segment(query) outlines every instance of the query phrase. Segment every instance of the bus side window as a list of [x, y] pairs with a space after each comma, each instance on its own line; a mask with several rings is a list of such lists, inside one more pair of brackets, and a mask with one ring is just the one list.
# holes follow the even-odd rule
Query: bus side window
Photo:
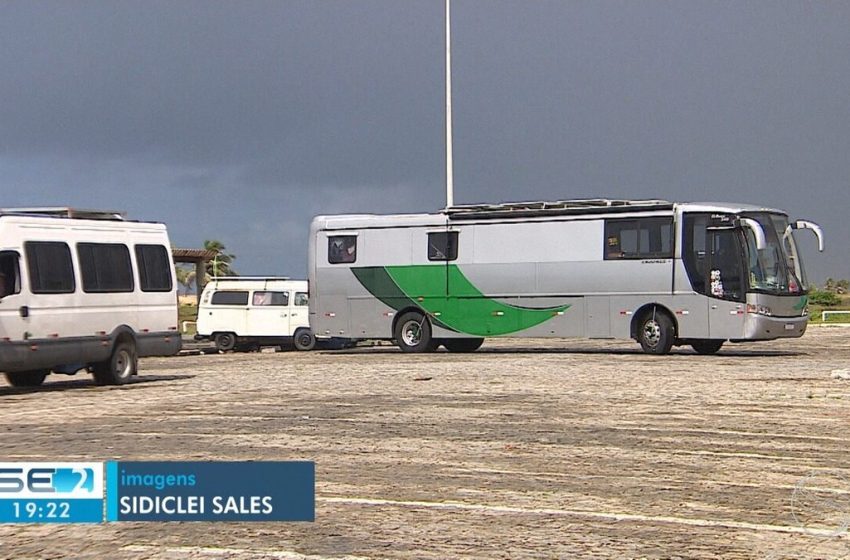
[[0, 253], [0, 299], [7, 296], [20, 293], [21, 288], [19, 258], [19, 253], [12, 251], [4, 251]]
[[356, 260], [357, 236], [351, 235], [336, 236], [328, 237], [328, 262], [332, 264], [347, 263], [354, 263]]
[[458, 251], [458, 231], [450, 231], [448, 232], [434, 232], [428, 233], [428, 261], [452, 261], [457, 259]]

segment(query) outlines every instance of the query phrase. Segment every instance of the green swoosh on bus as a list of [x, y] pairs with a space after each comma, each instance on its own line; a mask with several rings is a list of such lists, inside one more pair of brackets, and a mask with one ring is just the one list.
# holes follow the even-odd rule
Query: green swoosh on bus
[[352, 267], [352, 271], [364, 287], [374, 296], [397, 311], [409, 307], [418, 307], [428, 313], [436, 324], [454, 331], [476, 336], [492, 336], [509, 334], [536, 326], [564, 312], [570, 305], [542, 308], [530, 308], [507, 304], [487, 297], [470, 282], [456, 265], [412, 265], [408, 266], [368, 267]]

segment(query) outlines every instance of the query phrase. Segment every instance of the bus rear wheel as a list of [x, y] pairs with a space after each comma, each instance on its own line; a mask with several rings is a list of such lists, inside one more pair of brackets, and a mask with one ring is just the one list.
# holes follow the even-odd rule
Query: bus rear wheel
[[691, 347], [699, 354], [704, 355], [711, 355], [717, 353], [724, 344], [724, 340], [698, 339], [690, 342]]
[[34, 387], [42, 385], [50, 370], [30, 370], [32, 371], [13, 372], [9, 372], [5, 374], [8, 383], [14, 387]]
[[448, 351], [453, 352], [466, 353], [473, 352], [479, 348], [480, 348], [484, 341], [484, 338], [453, 338], [442, 340], [442, 343]]
[[403, 352], [412, 353], [433, 352], [440, 343], [432, 338], [432, 328], [430, 322], [426, 316], [418, 312], [412, 311], [404, 314], [397, 321], [394, 332], [394, 337], [398, 346]]
[[668, 353], [672, 347], [675, 339], [675, 330], [672, 321], [667, 314], [660, 310], [653, 309], [644, 316], [640, 322], [637, 334], [639, 343], [645, 353], [657, 355], [663, 355]]
[[119, 385], [127, 383], [137, 372], [138, 362], [138, 358], [134, 342], [128, 341], [123, 341], [116, 344], [111, 355], [107, 360], [94, 364], [92, 368], [92, 373], [96, 384], [101, 385]]

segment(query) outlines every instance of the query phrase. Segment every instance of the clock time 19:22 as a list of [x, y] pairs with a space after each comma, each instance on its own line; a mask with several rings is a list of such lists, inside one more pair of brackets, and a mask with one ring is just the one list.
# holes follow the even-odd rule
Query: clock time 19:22
[[13, 501], [13, 514], [16, 519], [70, 519], [71, 515], [70, 506], [70, 502], [50, 501], [38, 503], [30, 501]]

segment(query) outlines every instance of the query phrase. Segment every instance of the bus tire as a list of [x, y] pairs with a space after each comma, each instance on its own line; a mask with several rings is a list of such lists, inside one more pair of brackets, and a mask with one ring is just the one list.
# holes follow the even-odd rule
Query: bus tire
[[661, 355], [668, 354], [675, 340], [675, 329], [672, 321], [666, 312], [656, 309], [652, 309], [644, 315], [640, 322], [637, 334], [639, 342], [644, 352], [648, 354]]
[[433, 352], [440, 343], [432, 338], [432, 330], [430, 322], [426, 316], [413, 310], [402, 315], [395, 324], [394, 337], [397, 345], [403, 352], [410, 353], [414, 353]]
[[214, 338], [216, 349], [220, 351], [225, 352], [233, 350], [236, 346], [237, 338], [235, 333], [231, 333], [217, 333]]
[[119, 385], [127, 383], [137, 373], [138, 361], [138, 357], [135, 345], [132, 341], [124, 340], [116, 343], [110, 356], [107, 360], [94, 364], [92, 368], [92, 373], [96, 384], [101, 385]]
[[723, 345], [725, 341], [721, 340], [705, 339], [690, 340], [691, 347], [699, 354], [704, 355], [712, 355], [718, 352]]
[[443, 346], [450, 352], [466, 353], [473, 352], [480, 348], [484, 341], [484, 338], [450, 338], [442, 341]]
[[8, 372], [4, 374], [10, 386], [17, 387], [34, 387], [42, 385], [50, 370], [43, 369], [41, 370], [34, 370], [18, 372]]
[[298, 329], [295, 333], [293, 339], [293, 343], [296, 349], [300, 351], [309, 351], [314, 349], [316, 345], [316, 338], [310, 329]]

